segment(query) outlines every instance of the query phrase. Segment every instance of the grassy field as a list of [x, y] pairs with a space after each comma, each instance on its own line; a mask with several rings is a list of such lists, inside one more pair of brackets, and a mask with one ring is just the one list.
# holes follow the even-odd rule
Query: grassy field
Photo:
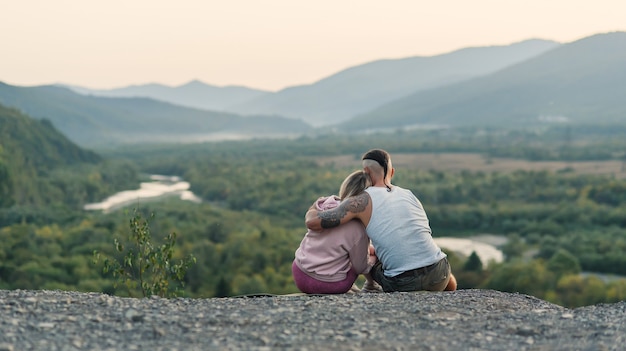
[[[399, 171], [406, 169], [419, 169], [443, 171], [460, 171], [464, 170], [488, 172], [510, 172], [518, 170], [532, 170], [536, 171], [545, 170], [553, 172], [566, 172], [574, 174], [591, 174], [611, 176], [621, 179], [626, 177], [626, 165], [621, 161], [541, 161], [535, 162], [515, 159], [497, 158], [486, 159], [483, 155], [474, 153], [423, 153], [403, 154], [397, 153], [392, 155], [393, 166]], [[338, 166], [354, 166], [357, 170], [361, 164], [360, 159], [351, 154], [341, 156], [321, 158], [318, 162], [324, 165], [334, 164]]]

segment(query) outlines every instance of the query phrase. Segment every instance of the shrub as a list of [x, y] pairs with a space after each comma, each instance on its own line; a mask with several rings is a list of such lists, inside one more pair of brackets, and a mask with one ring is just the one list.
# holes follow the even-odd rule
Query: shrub
[[[164, 243], [156, 246], [152, 241], [149, 223], [155, 217], [152, 213], [149, 219], [144, 219], [140, 213], [135, 209], [129, 224], [130, 231], [125, 241], [121, 242], [118, 238], [114, 238], [115, 250], [123, 257], [121, 261], [112, 257], [105, 257], [103, 264], [103, 273], [111, 273], [115, 280], [114, 288], [121, 284], [125, 285], [130, 296], [139, 288], [144, 297], [155, 295], [163, 297], [175, 297], [184, 286], [184, 277], [188, 269], [196, 260], [192, 254], [174, 264], [172, 260], [176, 238], [176, 233], [170, 233], [164, 239]], [[94, 251], [94, 263], [99, 262], [100, 256], [99, 251]]]

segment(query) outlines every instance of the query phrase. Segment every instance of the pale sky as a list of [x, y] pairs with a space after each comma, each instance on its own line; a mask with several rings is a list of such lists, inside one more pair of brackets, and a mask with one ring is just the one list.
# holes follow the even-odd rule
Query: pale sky
[[196, 79], [216, 86], [239, 85], [274, 91], [290, 86], [312, 83], [346, 68], [380, 59], [438, 55], [471, 46], [505, 45], [533, 38], [547, 39], [567, 43], [595, 34], [613, 31], [626, 31], [626, 0], [389, 0], [385, 1], [359, 0], [175, 0], [0, 0], [0, 82], [22, 86], [61, 83], [77, 85], [91, 88], [106, 89], [136, 84], [157, 83], [174, 86]]

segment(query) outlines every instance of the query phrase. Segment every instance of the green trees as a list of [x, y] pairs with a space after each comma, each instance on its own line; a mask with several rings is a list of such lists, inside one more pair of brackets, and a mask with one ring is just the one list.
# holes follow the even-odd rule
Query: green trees
[[465, 263], [464, 262], [463, 269], [464, 271], [475, 272], [479, 272], [483, 270], [483, 265], [479, 257], [474, 250], [470, 255]]
[[543, 298], [545, 293], [554, 284], [554, 274], [546, 269], [546, 267], [540, 261], [536, 260], [528, 261], [517, 260], [503, 264], [495, 269], [485, 285], [487, 288], [509, 292], [519, 292]]
[[555, 302], [565, 306], [571, 307], [591, 305], [606, 301], [606, 285], [598, 278], [593, 276], [585, 277], [578, 275], [565, 275], [559, 279], [556, 285], [555, 290], [557, 298]]
[[580, 273], [581, 269], [579, 261], [576, 257], [567, 251], [563, 249], [558, 249], [548, 261], [546, 265], [546, 268], [556, 275], [556, 280], [565, 275], [576, 275]]
[[508, 236], [508, 241], [503, 245], [500, 248], [503, 254], [506, 258], [508, 260], [518, 259], [522, 257], [527, 248], [526, 245], [522, 239], [518, 234], [512, 234]]
[[8, 167], [5, 163], [2, 158], [3, 150], [0, 144], [0, 208], [8, 207], [13, 204], [13, 186], [10, 179]]

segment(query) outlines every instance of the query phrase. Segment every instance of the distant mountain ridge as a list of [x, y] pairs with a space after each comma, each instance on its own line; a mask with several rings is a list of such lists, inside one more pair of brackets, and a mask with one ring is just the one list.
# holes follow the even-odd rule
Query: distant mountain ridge
[[321, 126], [335, 124], [349, 119], [357, 114], [369, 111], [383, 104], [413, 93], [459, 82], [470, 78], [488, 74], [539, 55], [560, 45], [556, 42], [536, 39], [505, 46], [468, 48], [441, 55], [428, 57], [412, 57], [401, 59], [375, 61], [347, 69], [310, 85], [291, 87], [272, 94], [267, 94], [243, 104], [230, 107], [231, 111], [239, 113], [272, 113], [302, 119], [314, 126]]
[[477, 47], [467, 48], [436, 56], [380, 60], [371, 62], [346, 69], [309, 85], [293, 86], [274, 93], [240, 87], [217, 87], [196, 81], [174, 88], [156, 84], [150, 84], [107, 90], [94, 90], [78, 87], [69, 87], [74, 91], [84, 94], [114, 97], [147, 97], [184, 106], [212, 110], [227, 111], [243, 115], [258, 114], [278, 115], [296, 119], [301, 119], [313, 126], [321, 126], [335, 124], [349, 119], [355, 115], [369, 111], [386, 103], [418, 91], [428, 90], [494, 72], [503, 68], [539, 55], [560, 45], [553, 41], [533, 39], [505, 46]]
[[219, 135], [232, 138], [273, 136], [298, 134], [311, 130], [310, 126], [299, 120], [289, 119], [278, 116], [265, 116], [259, 115], [246, 117], [230, 113], [219, 112], [188, 108], [148, 98], [112, 98], [80, 95], [68, 89], [55, 86], [17, 87], [0, 83], [0, 103], [16, 108], [37, 119], [47, 118], [62, 132], [72, 140], [82, 146], [94, 147], [145, 142], [182, 142], [211, 140]]
[[81, 94], [108, 97], [146, 97], [182, 106], [215, 111], [226, 111], [228, 106], [234, 105], [269, 94], [269, 92], [245, 87], [233, 86], [218, 87], [195, 80], [182, 85], [175, 87], [157, 84], [134, 85], [122, 88], [103, 90], [105, 89], [91, 89], [77, 86], [61, 85]]
[[416, 93], [382, 106], [370, 112], [362, 114], [337, 126], [344, 130], [395, 128], [418, 125], [427, 126], [445, 125], [450, 126], [501, 126], [514, 127], [563, 122], [597, 124], [626, 123], [626, 32], [616, 32], [596, 35], [566, 44], [533, 58], [488, 75], [455, 84]]

